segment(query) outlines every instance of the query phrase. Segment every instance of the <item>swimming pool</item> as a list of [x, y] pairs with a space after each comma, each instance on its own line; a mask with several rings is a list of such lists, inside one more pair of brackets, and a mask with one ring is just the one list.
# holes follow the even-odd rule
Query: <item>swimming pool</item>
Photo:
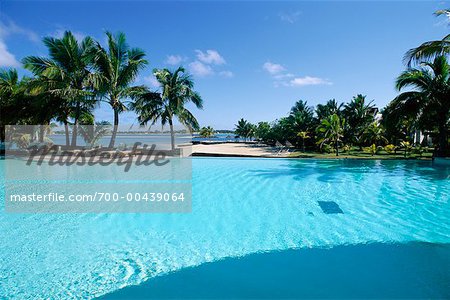
[[139, 284], [155, 276], [231, 257], [246, 257], [250, 254], [295, 249], [316, 249], [377, 244], [405, 244], [409, 242], [424, 242], [436, 244], [450, 244], [450, 187], [448, 167], [436, 166], [427, 161], [312, 160], [229, 158], [194, 158], [192, 162], [193, 178], [192, 213], [184, 214], [7, 214], [2, 210], [0, 214], [0, 295], [5, 297], [34, 298], [92, 298], [132, 285]]

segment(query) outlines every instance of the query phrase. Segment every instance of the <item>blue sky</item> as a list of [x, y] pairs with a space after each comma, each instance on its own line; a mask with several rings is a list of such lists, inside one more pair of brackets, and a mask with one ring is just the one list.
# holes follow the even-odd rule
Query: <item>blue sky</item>
[[[184, 66], [193, 74], [197, 90], [204, 98], [204, 111], [193, 110], [202, 126], [210, 125], [218, 129], [232, 129], [239, 118], [243, 117], [252, 122], [270, 121], [286, 115], [295, 101], [303, 98], [312, 106], [334, 98], [340, 102], [348, 102], [355, 94], [362, 93], [382, 108], [395, 96], [394, 79], [403, 70], [402, 57], [406, 51], [424, 41], [441, 38], [449, 31], [448, 20], [431, 15], [435, 10], [450, 7], [449, 2], [421, 1], [370, 2], [366, 1], [272, 2], [249, 2], [191, 1], [177, 2], [133, 1], [129, 2], [109, 1], [92, 2], [84, 1], [71, 2], [65, 1], [0, 1], [0, 67], [13, 66], [20, 68], [20, 60], [27, 55], [48, 55], [40, 40], [44, 35], [60, 36], [64, 30], [70, 30], [81, 38], [89, 34], [100, 41], [105, 41], [104, 30], [125, 32], [130, 46], [144, 48], [150, 64], [136, 81], [153, 87], [154, 81], [151, 74], [153, 68]], [[112, 114], [108, 106], [103, 106], [96, 111], [97, 120], [112, 120]], [[121, 115], [122, 122], [133, 123], [135, 118], [133, 112]]]

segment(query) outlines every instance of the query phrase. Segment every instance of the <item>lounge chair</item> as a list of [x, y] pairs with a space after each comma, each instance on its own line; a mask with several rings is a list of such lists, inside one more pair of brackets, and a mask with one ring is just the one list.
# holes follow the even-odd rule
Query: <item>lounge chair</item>
[[278, 141], [276, 141], [275, 145], [277, 153], [275, 154], [277, 155], [281, 155], [285, 149], [285, 146]]

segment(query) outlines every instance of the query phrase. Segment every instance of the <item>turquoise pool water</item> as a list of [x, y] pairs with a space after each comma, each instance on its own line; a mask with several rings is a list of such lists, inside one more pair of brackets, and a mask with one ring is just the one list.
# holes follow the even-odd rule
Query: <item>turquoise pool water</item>
[[[229, 257], [246, 257], [250, 254], [296, 249], [325, 249], [343, 246], [362, 246], [374, 244], [405, 244], [411, 242], [425, 242], [437, 245], [450, 243], [450, 168], [436, 166], [429, 162], [399, 161], [311, 160], [216, 158], [195, 158], [192, 163], [193, 173], [192, 213], [186, 214], [6, 214], [3, 209], [0, 213], [0, 295], [4, 297], [35, 298], [91, 298], [109, 293], [127, 286], [139, 284], [156, 276]], [[338, 207], [343, 213], [335, 213]]]

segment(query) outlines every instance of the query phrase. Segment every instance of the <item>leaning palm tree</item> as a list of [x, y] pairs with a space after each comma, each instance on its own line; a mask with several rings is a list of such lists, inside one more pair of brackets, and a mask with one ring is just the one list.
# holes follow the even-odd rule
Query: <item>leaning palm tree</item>
[[199, 130], [199, 125], [194, 115], [184, 106], [191, 101], [199, 109], [203, 109], [203, 101], [200, 95], [194, 89], [194, 83], [191, 77], [182, 66], [174, 71], [166, 69], [155, 69], [154, 74], [161, 87], [161, 94], [149, 92], [142, 94], [136, 96], [134, 101], [130, 104], [130, 108], [134, 110], [138, 115], [138, 120], [141, 125], [145, 125], [150, 122], [152, 126], [160, 119], [162, 126], [169, 125], [171, 136], [171, 149], [175, 150], [175, 135], [173, 123], [175, 118], [190, 131]]
[[93, 108], [95, 104], [95, 100], [92, 96], [92, 79], [89, 67], [91, 60], [94, 43], [92, 38], [86, 36], [80, 44], [70, 31], [66, 31], [62, 38], [46, 37], [43, 40], [49, 52], [49, 58], [45, 57], [30, 56], [23, 58], [24, 67], [33, 73], [39, 80], [36, 85], [40, 85], [45, 91], [54, 96], [67, 101], [68, 105], [73, 107], [73, 114], [74, 124], [71, 146], [76, 146], [77, 130], [79, 119], [83, 110], [88, 110]]
[[[411, 49], [405, 54], [404, 58], [404, 62], [410, 67], [414, 63], [419, 63], [423, 61], [433, 61], [436, 57], [446, 55], [447, 57], [450, 53], [450, 33], [441, 40], [428, 41], [420, 45], [419, 47]], [[450, 20], [450, 9], [445, 9], [443, 10], [439, 10], [434, 13], [437, 17], [442, 15], [447, 16]]]
[[329, 143], [334, 145], [337, 157], [339, 154], [339, 144], [342, 140], [344, 130], [343, 129], [345, 125], [345, 119], [341, 119], [337, 114], [334, 114], [329, 117], [323, 120], [321, 124], [317, 127], [317, 131], [319, 138], [317, 143], [321, 148], [325, 144]]
[[119, 114], [127, 109], [124, 100], [137, 94], [146, 92], [145, 87], [132, 85], [138, 74], [147, 64], [144, 51], [137, 48], [130, 48], [126, 41], [125, 35], [120, 32], [114, 36], [111, 32], [106, 32], [108, 43], [108, 50], [106, 50], [98, 43], [96, 44], [95, 53], [93, 60], [94, 67], [96, 71], [95, 78], [97, 93], [103, 99], [110, 104], [114, 112], [114, 125], [109, 146], [109, 148], [113, 148], [115, 143], [119, 122]]
[[439, 149], [438, 154], [445, 154], [447, 149], [447, 138], [448, 124], [450, 117], [450, 67], [445, 56], [439, 56], [431, 63], [423, 63], [423, 67], [410, 69], [402, 73], [397, 79], [396, 86], [399, 91], [407, 87], [411, 87], [415, 90], [403, 92], [392, 101], [390, 105], [393, 107], [394, 111], [398, 111], [405, 115], [414, 117], [420, 130], [432, 124], [438, 130]]

